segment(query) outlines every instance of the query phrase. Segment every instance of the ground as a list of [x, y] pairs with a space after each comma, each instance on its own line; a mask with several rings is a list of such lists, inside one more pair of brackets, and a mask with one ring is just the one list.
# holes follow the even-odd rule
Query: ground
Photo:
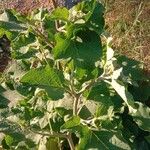
[[[102, 0], [106, 8], [106, 12], [105, 15], [107, 32], [113, 37], [113, 47], [116, 52], [120, 54], [124, 54], [129, 57], [139, 61], [143, 63], [144, 65], [144, 70], [146, 70], [146, 72], [150, 72], [150, 49], [149, 51], [150, 43], [150, 1], [148, 0]], [[51, 0], [21, 0], [17, 3], [13, 2], [18, 0], [12, 0], [8, 2], [10, 4], [5, 6], [10, 7], [15, 7], [20, 11], [24, 12], [25, 13], [33, 9], [33, 8], [37, 8], [41, 6], [53, 8]], [[0, 71], [3, 71], [8, 60], [6, 56], [7, 56], [7, 54], [5, 55], [1, 55], [0, 60]], [[4, 0], [7, 1], [9, 0]], [[6, 50], [5, 53], [7, 52]]]
[[144, 65], [144, 69], [148, 72], [150, 72], [150, 20], [150, 1], [148, 0], [105, 0], [106, 10], [106, 20], [107, 30], [111, 35], [113, 38], [113, 44], [114, 50], [115, 50], [120, 54], [124, 54], [129, 57], [139, 61], [143, 63]]

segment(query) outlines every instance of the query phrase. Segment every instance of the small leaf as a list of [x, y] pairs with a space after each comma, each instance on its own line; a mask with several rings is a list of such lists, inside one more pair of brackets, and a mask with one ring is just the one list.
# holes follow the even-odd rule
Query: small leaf
[[0, 93], [4, 93], [2, 92], [6, 91], [0, 84]]
[[45, 128], [49, 123], [50, 120], [49, 120], [51, 116], [49, 113], [47, 113], [44, 115], [45, 116], [40, 119], [39, 120], [39, 124], [41, 129]]
[[5, 136], [5, 141], [8, 146], [11, 146], [14, 140], [13, 137], [12, 137], [8, 135]]
[[52, 12], [50, 18], [51, 16], [51, 19], [61, 20], [66, 21], [68, 21], [69, 13], [68, 9], [64, 7], [62, 8], [57, 8], [53, 11]]
[[47, 141], [46, 146], [47, 150], [60, 150], [59, 145], [57, 138], [49, 138]]
[[7, 108], [9, 103], [9, 100], [0, 94], [0, 109], [3, 108]]
[[80, 117], [78, 116], [74, 116], [67, 121], [65, 123], [62, 127], [61, 125], [61, 129], [70, 129], [74, 127], [79, 125], [80, 123]]
[[56, 107], [55, 109], [58, 114], [62, 117], [64, 117], [64, 116], [72, 113], [72, 110], [65, 109], [64, 107]]

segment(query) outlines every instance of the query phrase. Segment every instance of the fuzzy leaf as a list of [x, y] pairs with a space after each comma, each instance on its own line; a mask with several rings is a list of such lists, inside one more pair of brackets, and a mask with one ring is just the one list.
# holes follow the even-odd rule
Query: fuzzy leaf
[[131, 150], [131, 147], [127, 142], [121, 135], [120, 132], [116, 132], [116, 133], [112, 131], [103, 130], [99, 131], [93, 131], [87, 128], [89, 127], [85, 126], [82, 125], [75, 129], [77, 130], [80, 138], [79, 143], [77, 147], [77, 149], [84, 150], [92, 150], [90, 149], [99, 150], [107, 150], [111, 149], [116, 150], [127, 150], [125, 149]]
[[[58, 91], [62, 91], [60, 94], [62, 94], [62, 98], [63, 97], [63, 84], [62, 86], [63, 79], [63, 75], [58, 72], [58, 71], [54, 69], [49, 66], [47, 66], [44, 68], [32, 69], [24, 75], [20, 81], [23, 83], [28, 83], [30, 85], [36, 86], [42, 88], [43, 88], [47, 91], [49, 92], [47, 93], [52, 92], [52, 99], [58, 99], [58, 95], [57, 94], [60, 92]], [[57, 91], [59, 92], [58, 93], [56, 92], [57, 93], [54, 92]], [[49, 94], [48, 94], [49, 96], [51, 95]]]

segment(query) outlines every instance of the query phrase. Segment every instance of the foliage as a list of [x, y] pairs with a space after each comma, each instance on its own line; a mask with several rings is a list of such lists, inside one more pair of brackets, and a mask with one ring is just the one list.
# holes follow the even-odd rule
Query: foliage
[[[11, 56], [14, 62], [1, 77], [0, 96], [0, 132], [4, 133], [4, 137], [1, 142], [4, 149], [30, 149], [47, 150], [69, 149], [86, 150], [93, 149], [100, 150], [111, 149], [115, 150], [128, 149], [143, 149], [148, 150], [150, 147], [150, 130], [149, 126], [150, 122], [150, 110], [148, 103], [149, 80], [142, 74], [138, 63], [123, 56], [114, 56], [114, 52], [111, 47], [111, 38], [105, 36], [104, 25], [104, 16], [103, 18], [104, 9], [102, 5], [95, 0], [81, 2], [70, 9], [62, 8], [57, 8], [50, 13], [43, 9], [39, 9], [26, 16], [23, 16], [13, 10], [6, 10], [0, 17], [0, 35], [6, 34], [11, 42]], [[14, 102], [14, 96], [10, 102], [8, 102], [6, 91], [17, 92], [19, 97], [17, 102]], [[144, 100], [141, 94], [138, 98], [137, 94], [143, 80], [145, 83], [145, 89]]]

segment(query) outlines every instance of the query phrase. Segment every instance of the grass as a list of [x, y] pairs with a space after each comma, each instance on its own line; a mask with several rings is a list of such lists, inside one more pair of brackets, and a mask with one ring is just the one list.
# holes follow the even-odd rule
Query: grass
[[150, 49], [149, 51], [150, 43], [150, 1], [148, 0], [103, 0], [104, 5], [105, 3], [106, 9], [106, 18], [107, 30], [113, 38], [113, 46], [115, 51], [120, 54], [123, 54], [131, 58], [139, 61], [143, 63], [144, 65], [144, 69], [148, 72], [150, 73]]

